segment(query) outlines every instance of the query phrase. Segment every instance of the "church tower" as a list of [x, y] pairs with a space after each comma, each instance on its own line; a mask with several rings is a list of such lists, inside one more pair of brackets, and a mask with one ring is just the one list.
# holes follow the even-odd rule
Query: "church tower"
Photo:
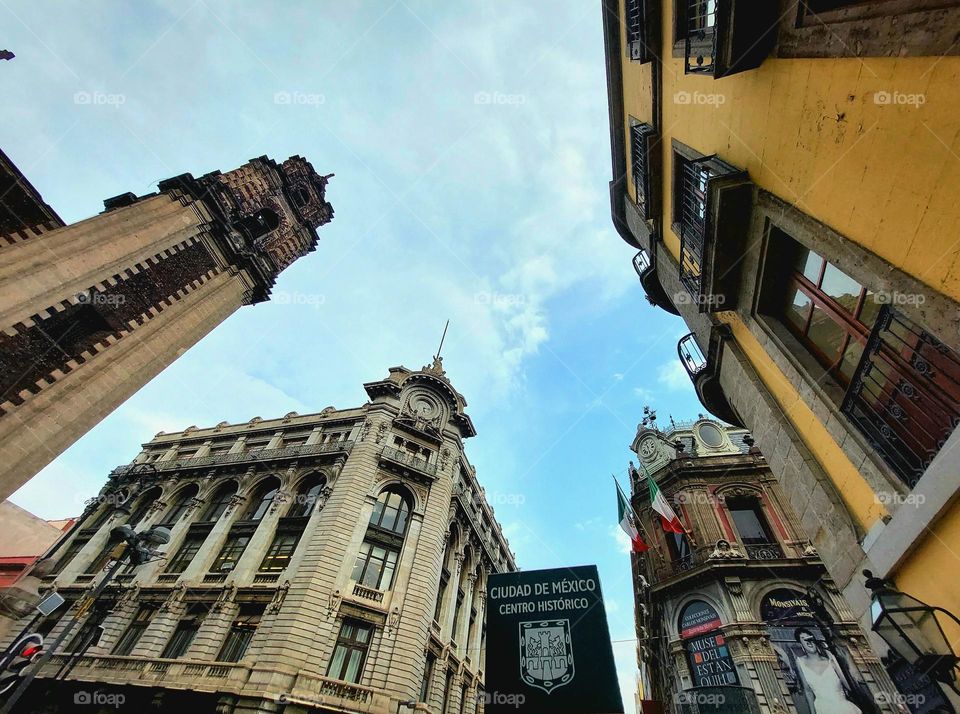
[[188, 173], [159, 182], [158, 192], [138, 197], [130, 192], [105, 200], [102, 214], [65, 226], [9, 161], [0, 162], [7, 183], [13, 184], [18, 201], [4, 201], [0, 237], [0, 461], [0, 498], [5, 498], [241, 306], [266, 301], [280, 271], [316, 248], [318, 228], [333, 219], [333, 209], [324, 196], [329, 176], [318, 175], [309, 162], [296, 155], [279, 164], [263, 155], [228, 173], [215, 172], [196, 178]]

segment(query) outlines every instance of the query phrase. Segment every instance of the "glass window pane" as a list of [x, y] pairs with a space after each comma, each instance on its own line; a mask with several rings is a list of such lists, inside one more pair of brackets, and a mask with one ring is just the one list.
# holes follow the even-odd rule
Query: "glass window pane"
[[764, 543], [768, 542], [768, 537], [759, 515], [754, 508], [732, 508], [731, 511], [736, 527], [737, 531], [744, 543]]
[[363, 577], [362, 584], [368, 587], [376, 589], [378, 587], [379, 577], [382, 570], [382, 563], [379, 561], [371, 560], [368, 565]]
[[816, 305], [814, 305], [808, 333], [809, 338], [818, 349], [823, 352], [826, 358], [832, 362], [839, 355], [839, 351], [847, 334], [827, 313]]
[[812, 251], [808, 251], [806, 257], [802, 271], [803, 275], [814, 284], [817, 286], [823, 262], [823, 258], [819, 255]]
[[806, 321], [810, 311], [811, 299], [797, 288], [792, 298], [785, 311], [785, 316], [790, 323], [795, 326], [798, 330], [803, 331], [806, 325]]
[[346, 654], [346, 650], [343, 646], [338, 644], [335, 649], [329, 670], [329, 676], [330, 676], [336, 679], [342, 679], [342, 672], [343, 664]]
[[349, 657], [349, 661], [344, 679], [349, 682], [355, 683], [359, 682], [360, 667], [362, 659], [362, 652], [355, 650], [351, 650]]
[[851, 315], [855, 313], [862, 287], [859, 283], [832, 264], [827, 263], [821, 289], [836, 301]]
[[872, 291], [868, 290], [866, 293], [861, 311], [858, 317], [859, 321], [864, 324], [867, 328], [872, 329], [882, 306], [881, 302], [877, 300], [876, 294]]
[[840, 373], [845, 377], [848, 382], [851, 380], [856, 370], [863, 352], [863, 346], [858, 342], [851, 338], [847, 347], [844, 352], [839, 368]]

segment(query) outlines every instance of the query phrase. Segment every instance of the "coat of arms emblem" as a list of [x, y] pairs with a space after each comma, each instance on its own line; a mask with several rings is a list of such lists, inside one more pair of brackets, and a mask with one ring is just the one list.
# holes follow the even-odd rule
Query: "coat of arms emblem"
[[574, 660], [569, 620], [564, 619], [548, 621], [531, 621], [519, 623], [521, 679], [529, 685], [541, 689], [549, 694], [555, 689], [570, 683], [575, 675]]

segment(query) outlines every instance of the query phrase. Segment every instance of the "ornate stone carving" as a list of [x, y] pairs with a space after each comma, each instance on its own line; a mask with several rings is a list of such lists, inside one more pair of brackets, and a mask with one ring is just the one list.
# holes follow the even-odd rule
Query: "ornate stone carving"
[[230, 499], [226, 508], [225, 513], [229, 515], [235, 509], [240, 506], [246, 501], [246, 497], [242, 495], [238, 494], [234, 494]]
[[288, 491], [282, 490], [277, 492], [271, 502], [269, 509], [269, 514], [274, 514], [285, 504], [292, 500], [292, 494]]
[[709, 559], [729, 559], [744, 558], [743, 554], [739, 549], [738, 544], [732, 544], [725, 539], [717, 540], [715, 548], [711, 553]]
[[282, 606], [290, 586], [290, 580], [285, 580], [283, 584], [275, 591], [273, 598], [266, 609], [266, 614], [273, 614], [279, 612]]
[[451, 453], [448, 448], [444, 447], [440, 453], [440, 468], [445, 469], [448, 463]]
[[370, 419], [366, 419], [363, 424], [361, 428], [359, 439], [360, 442], [364, 442], [369, 434], [369, 433], [372, 428], [372, 423]]
[[[342, 596], [339, 590], [333, 590], [328, 597], [327, 618], [329, 619], [333, 617], [339, 608], [340, 604], [342, 600]], [[288, 580], [285, 584], [286, 586], [289, 582]]]
[[202, 498], [194, 497], [189, 500], [187, 504], [186, 513], [189, 513], [196, 509], [202, 507], [205, 502]]
[[147, 518], [156, 513], [166, 508], [167, 508], [168, 503], [160, 499], [158, 499], [152, 503], [146, 512], [145, 517]]
[[385, 437], [388, 428], [386, 423], [382, 422], [377, 426], [377, 433], [375, 439], [375, 444], [381, 444]]
[[184, 582], [180, 582], [172, 589], [169, 595], [159, 608], [161, 612], [167, 612], [171, 611], [179, 605], [182, 601], [187, 589], [187, 584]]
[[237, 591], [236, 585], [231, 584], [224, 587], [215, 603], [211, 607], [211, 611], [215, 612], [219, 612], [227, 605], [233, 602]]

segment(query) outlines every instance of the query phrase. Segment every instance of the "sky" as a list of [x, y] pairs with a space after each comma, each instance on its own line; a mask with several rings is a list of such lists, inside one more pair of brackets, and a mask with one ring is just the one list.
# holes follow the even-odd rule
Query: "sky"
[[320, 173], [334, 173], [326, 194], [337, 215], [321, 230], [317, 249], [281, 274], [270, 302], [242, 308], [18, 491], [11, 500], [46, 519], [77, 515], [115, 466], [128, 462], [156, 432], [364, 404], [363, 383], [384, 378], [392, 365], [419, 368], [431, 361], [447, 318], [451, 323], [442, 355], [449, 378], [465, 397], [478, 433], [466, 449], [522, 569], [598, 564], [626, 711], [632, 711], [636, 666], [629, 556], [619, 529], [612, 472], [624, 483], [630, 445], [645, 404], [679, 420], [703, 411], [677, 358], [676, 343], [686, 330], [681, 320], [647, 304], [630, 260], [634, 251], [617, 236], [609, 215], [610, 156], [600, 6], [594, 2], [445, 1], [279, 2], [184, 0], [92, 3], [2, 0], [0, 22], [15, 60], [0, 63], [5, 102], [0, 146], [68, 223], [100, 213], [103, 199], [125, 192], [147, 193], [168, 176], [234, 169], [253, 157], [304, 155]]

